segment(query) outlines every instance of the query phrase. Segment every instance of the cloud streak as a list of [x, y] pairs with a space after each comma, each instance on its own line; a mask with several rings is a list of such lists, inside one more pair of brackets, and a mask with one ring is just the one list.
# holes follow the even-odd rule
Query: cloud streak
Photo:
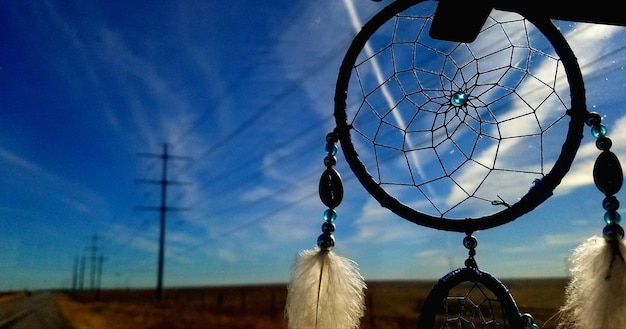
[[[528, 156], [534, 152], [530, 149], [525, 151], [524, 138], [517, 138], [498, 145], [494, 145], [476, 157], [477, 161], [483, 163], [489, 163], [497, 153], [497, 160], [495, 164], [497, 168], [518, 168], [523, 171], [538, 172], [540, 168], [540, 162], [533, 163], [528, 161]], [[559, 195], [573, 192], [575, 188], [583, 187], [592, 183], [590, 172], [589, 155], [594, 147], [588, 144], [582, 146], [579, 152], [577, 161], [584, 163], [577, 166], [575, 171], [567, 175], [563, 183], [557, 190]], [[524, 175], [506, 175], [506, 179], [491, 180], [481, 186], [481, 190], [490, 191], [496, 191], [506, 200], [515, 200], [519, 195], [507, 193], [513, 191], [519, 191], [519, 187], [530, 186], [532, 177]], [[615, 30], [600, 25], [585, 28], [583, 34], [577, 30], [572, 31], [567, 37], [585, 45], [591, 58], [597, 57], [606, 41], [602, 38], [596, 38], [592, 36], [603, 35]], [[500, 132], [490, 132], [495, 135], [499, 133], [505, 136], [523, 136], [537, 131], [535, 122], [529, 121], [512, 120], [512, 124], [505, 125]], [[542, 120], [549, 122], [560, 115], [557, 111], [564, 110], [555, 98], [550, 98], [547, 102], [541, 103], [541, 107], [537, 112]], [[554, 76], [554, 68], [553, 63], [546, 61], [532, 71], [539, 81], [551, 81]], [[516, 89], [516, 94], [525, 95], [523, 100], [532, 104], [540, 104], [541, 98], [534, 100], [535, 85], [522, 83]], [[457, 178], [461, 186], [477, 186], [474, 181], [483, 173], [472, 170], [471, 166]], [[510, 104], [510, 113], [503, 116], [516, 118], [518, 109], [524, 109], [527, 105], [521, 98]], [[562, 74], [556, 82], [556, 92], [565, 96], [568, 87]], [[464, 198], [464, 194], [457, 190], [449, 193], [448, 204], [454, 204]], [[544, 159], [546, 168], [551, 168], [554, 162], [553, 154], [547, 152], [542, 156], [548, 156]], [[557, 129], [552, 135], [556, 137], [564, 133]], [[555, 152], [560, 151], [552, 145]], [[591, 66], [586, 70], [594, 70]]]

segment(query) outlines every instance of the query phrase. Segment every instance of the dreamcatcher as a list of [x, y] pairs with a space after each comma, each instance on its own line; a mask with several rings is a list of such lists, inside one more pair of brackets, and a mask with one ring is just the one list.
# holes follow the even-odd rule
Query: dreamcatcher
[[[508, 290], [499, 280], [479, 268], [476, 255], [478, 242], [473, 233], [508, 223], [531, 211], [547, 199], [568, 171], [583, 137], [585, 125], [591, 126], [601, 152], [594, 170], [596, 185], [607, 196], [602, 206], [606, 209], [604, 237], [592, 239], [576, 253], [582, 264], [572, 270], [586, 272], [583, 279], [574, 278], [568, 289], [569, 302], [564, 308], [563, 327], [612, 329], [624, 327], [624, 296], [624, 256], [623, 231], [619, 225], [618, 202], [614, 195], [621, 187], [622, 171], [598, 114], [587, 112], [582, 75], [574, 55], [564, 38], [548, 18], [491, 9], [481, 10], [486, 20], [477, 34], [470, 30], [463, 37], [467, 42], [450, 42], [431, 36], [445, 30], [434, 19], [438, 2], [415, 0], [393, 2], [373, 17], [353, 39], [340, 68], [336, 86], [334, 113], [337, 127], [327, 136], [325, 167], [319, 187], [321, 201], [328, 207], [316, 248], [300, 253], [290, 282], [286, 311], [290, 328], [358, 328], [363, 306], [365, 284], [355, 263], [333, 253], [336, 209], [344, 196], [340, 174], [334, 169], [338, 142], [351, 169], [362, 185], [381, 205], [402, 218], [425, 227], [464, 234], [463, 244], [469, 251], [464, 266], [443, 276], [433, 288], [421, 311], [418, 328], [538, 328], [531, 316], [520, 311]], [[597, 327], [581, 322], [581, 314], [588, 316], [589, 305], [598, 302], [615, 287], [623, 292], [607, 310], [593, 306]], [[590, 300], [586, 294], [608, 282], [607, 287]]]

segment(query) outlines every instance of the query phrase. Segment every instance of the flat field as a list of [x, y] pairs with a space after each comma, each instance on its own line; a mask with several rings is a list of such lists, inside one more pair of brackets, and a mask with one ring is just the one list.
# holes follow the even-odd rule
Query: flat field
[[[156, 299], [154, 290], [105, 290], [98, 293], [92, 292], [58, 293], [57, 300], [62, 311], [77, 329], [210, 329], [277, 329], [286, 328], [286, 321], [284, 317], [284, 307], [286, 295], [286, 284], [278, 285], [217, 287], [207, 287], [166, 289], [160, 301]], [[416, 328], [420, 310], [434, 282], [405, 281], [407, 282], [368, 282], [366, 293], [367, 310], [361, 321], [361, 329], [393, 329]], [[566, 279], [516, 279], [502, 281], [510, 291], [522, 313], [531, 313], [542, 329], [555, 329], [558, 309], [563, 304]]]

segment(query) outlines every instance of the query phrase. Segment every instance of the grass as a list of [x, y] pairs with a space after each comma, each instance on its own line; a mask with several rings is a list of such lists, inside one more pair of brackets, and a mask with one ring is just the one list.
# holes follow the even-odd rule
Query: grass
[[[77, 329], [175, 329], [206, 328], [229, 329], [278, 329], [287, 327], [283, 311], [286, 295], [286, 285], [269, 285], [263, 286], [207, 287], [171, 289], [165, 289], [163, 300], [157, 301], [154, 290], [106, 290], [98, 294], [90, 292], [58, 293], [57, 300], [60, 308]], [[367, 310], [361, 321], [361, 329], [392, 329], [415, 328], [419, 317], [419, 311], [432, 286], [433, 282], [406, 281], [408, 282], [368, 282], [366, 293]], [[531, 313], [542, 329], [551, 329], [556, 327], [556, 320], [552, 319], [563, 302], [566, 279], [522, 279], [502, 281], [509, 288], [521, 311]]]

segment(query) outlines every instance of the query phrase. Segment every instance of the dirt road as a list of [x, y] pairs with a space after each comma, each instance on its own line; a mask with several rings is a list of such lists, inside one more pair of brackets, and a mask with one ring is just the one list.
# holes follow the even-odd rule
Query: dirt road
[[41, 292], [39, 293], [23, 295], [0, 304], [0, 329], [73, 329], [69, 323], [61, 314], [55, 302], [54, 294], [47, 292]]

